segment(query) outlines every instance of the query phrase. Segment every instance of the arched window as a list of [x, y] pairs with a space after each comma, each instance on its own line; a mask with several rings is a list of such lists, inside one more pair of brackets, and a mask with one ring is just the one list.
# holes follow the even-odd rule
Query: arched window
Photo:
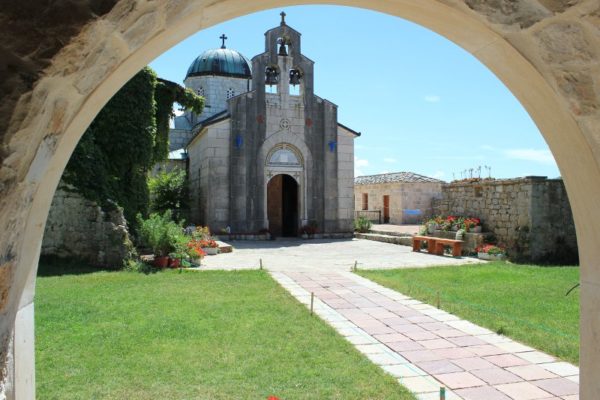
[[302, 167], [302, 158], [299, 152], [294, 148], [290, 145], [285, 144], [277, 147], [272, 150], [269, 155], [267, 159], [267, 164], [272, 167]]

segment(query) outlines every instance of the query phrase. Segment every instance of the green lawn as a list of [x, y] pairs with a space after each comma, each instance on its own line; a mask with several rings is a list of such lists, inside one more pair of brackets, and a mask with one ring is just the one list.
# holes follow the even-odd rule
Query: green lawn
[[516, 340], [571, 362], [578, 364], [579, 356], [579, 290], [575, 289], [567, 298], [564, 294], [579, 281], [579, 268], [569, 267], [544, 267], [524, 265], [514, 265], [500, 262], [481, 265], [471, 265], [414, 269], [359, 271], [360, 275], [407, 295], [433, 305], [437, 304], [437, 294], [439, 290], [441, 308], [472, 322], [511, 337]]
[[[271, 394], [286, 399], [414, 399], [397, 382], [361, 355], [330, 327], [316, 317], [311, 317], [307, 309], [298, 303], [263, 271], [228, 272], [186, 272], [169, 271], [148, 275], [129, 272], [102, 272], [72, 275], [38, 277], [36, 300], [36, 362], [38, 399], [265, 399]], [[46, 267], [43, 275], [50, 274]]]

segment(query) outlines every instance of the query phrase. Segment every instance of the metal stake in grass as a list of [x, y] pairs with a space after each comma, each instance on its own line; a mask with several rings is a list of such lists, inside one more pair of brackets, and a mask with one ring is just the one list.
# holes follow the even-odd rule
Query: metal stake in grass
[[441, 292], [437, 291], [437, 308], [440, 309], [440, 293]]
[[262, 258], [260, 260], [260, 265], [259, 269], [262, 270], [263, 269], [263, 265]]
[[310, 309], [310, 314], [313, 315], [314, 298], [314, 292], [311, 292], [311, 296]]
[[441, 388], [440, 386], [440, 400], [446, 400], [445, 389], [446, 388], [442, 386]]
[[356, 259], [353, 267], [353, 271], [356, 272], [358, 268], [357, 267], [357, 262]]

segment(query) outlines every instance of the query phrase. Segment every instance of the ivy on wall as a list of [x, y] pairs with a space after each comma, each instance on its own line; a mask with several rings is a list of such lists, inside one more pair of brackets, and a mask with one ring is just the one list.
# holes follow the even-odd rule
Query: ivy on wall
[[204, 106], [204, 99], [175, 83], [157, 78], [156, 73], [147, 66], [137, 74], [118, 91], [100, 112], [83, 135], [66, 168], [63, 177], [64, 181], [74, 186], [76, 190], [86, 198], [96, 202], [106, 209], [110, 209], [119, 206], [123, 208], [125, 217], [130, 224], [135, 224], [135, 216], [139, 213], [147, 215], [149, 200], [147, 177], [148, 172], [156, 162], [166, 159], [168, 154], [169, 120], [173, 114], [172, 108], [175, 101], [185, 108], [193, 110], [197, 114], [201, 113]]

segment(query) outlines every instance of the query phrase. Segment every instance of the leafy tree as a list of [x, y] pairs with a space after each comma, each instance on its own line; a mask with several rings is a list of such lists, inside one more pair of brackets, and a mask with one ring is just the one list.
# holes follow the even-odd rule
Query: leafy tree
[[136, 75], [119, 90], [100, 112], [86, 131], [75, 150], [67, 166], [63, 177], [64, 181], [74, 186], [78, 192], [88, 199], [95, 201], [107, 210], [117, 205], [123, 207], [126, 219], [131, 224], [136, 224], [136, 214], [147, 215], [149, 200], [147, 174], [151, 167], [158, 161], [164, 160], [168, 154], [168, 142], [169, 120], [172, 115], [172, 107], [175, 102], [200, 114], [205, 101], [191, 91], [171, 82], [159, 79], [153, 70], [147, 67]]

